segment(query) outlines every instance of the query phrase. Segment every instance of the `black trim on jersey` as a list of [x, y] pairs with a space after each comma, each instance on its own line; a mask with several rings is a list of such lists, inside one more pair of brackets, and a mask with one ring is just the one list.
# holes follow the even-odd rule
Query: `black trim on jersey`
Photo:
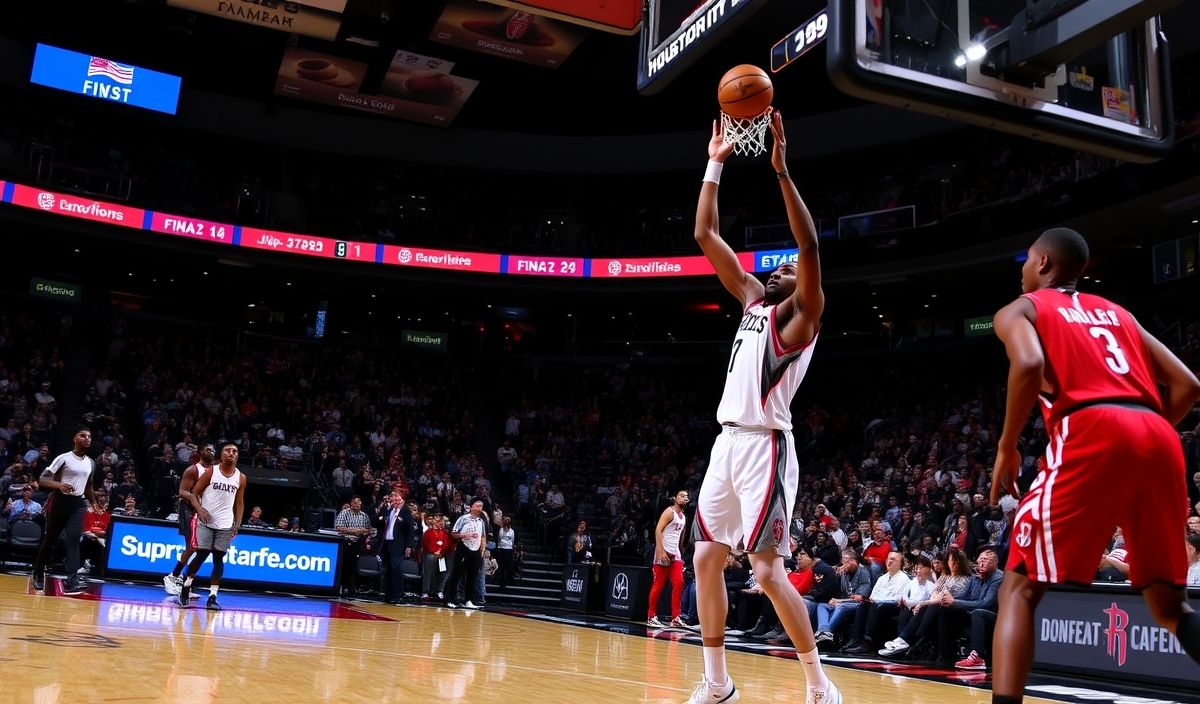
[[753, 554], [769, 548], [777, 548], [780, 543], [775, 543], [772, 525], [776, 519], [781, 520], [784, 526], [783, 539], [787, 539], [790, 534], [787, 528], [786, 504], [784, 488], [789, 455], [788, 451], [787, 436], [783, 430], [771, 430], [774, 462], [772, 470], [771, 488], [765, 500], [767, 505], [761, 521], [753, 534], [747, 537], [745, 542], [747, 551]]
[[777, 354], [772, 340], [765, 344], [760, 391], [761, 402], [765, 405], [771, 391], [780, 381], [792, 363], [802, 355], [807, 346], [782, 355]]

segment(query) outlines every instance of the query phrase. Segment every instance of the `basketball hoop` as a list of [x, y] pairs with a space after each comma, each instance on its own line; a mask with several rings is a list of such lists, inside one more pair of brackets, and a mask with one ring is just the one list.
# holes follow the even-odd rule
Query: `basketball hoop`
[[749, 156], [758, 156], [766, 152], [766, 145], [765, 138], [768, 126], [771, 120], [772, 109], [768, 107], [763, 113], [751, 118], [743, 118], [733, 117], [721, 111], [721, 119], [723, 131], [723, 139], [725, 143], [734, 145], [734, 153]]

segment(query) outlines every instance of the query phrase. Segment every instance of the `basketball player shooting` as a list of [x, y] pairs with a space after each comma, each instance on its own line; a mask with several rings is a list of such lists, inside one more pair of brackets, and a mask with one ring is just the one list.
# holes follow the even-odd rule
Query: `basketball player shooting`
[[1022, 296], [998, 312], [993, 323], [1010, 359], [1006, 417], [994, 468], [991, 499], [995, 506], [1005, 491], [1015, 493], [1014, 480], [1021, 460], [1016, 444], [1032, 407], [1040, 398], [1045, 427], [1051, 432], [1046, 465], [1020, 504], [1014, 520], [1009, 559], [1001, 589], [993, 646], [993, 704], [1020, 704], [1034, 653], [1034, 611], [1050, 584], [1065, 582], [1089, 585], [1114, 523], [1122, 527], [1128, 549], [1132, 588], [1141, 591], [1155, 620], [1174, 634], [1188, 655], [1200, 663], [1200, 617], [1186, 602], [1185, 520], [1185, 463], [1179, 439], [1172, 426], [1181, 421], [1200, 397], [1200, 381], [1161, 342], [1145, 331], [1129, 312], [1102, 297], [1078, 292], [1077, 281], [1089, 259], [1089, 246], [1080, 234], [1064, 227], [1045, 231], [1029, 250], [1022, 271]]
[[732, 704], [741, 698], [725, 668], [724, 625], [729, 608], [722, 573], [731, 548], [743, 543], [758, 582], [774, 606], [799, 655], [807, 679], [807, 704], [841, 704], [841, 695], [821, 667], [807, 610], [799, 593], [787, 582], [782, 560], [789, 550], [789, 524], [798, 488], [798, 464], [792, 437], [790, 405], [810, 362], [824, 305], [816, 230], [811, 217], [787, 171], [785, 136], [780, 113], [775, 112], [769, 121], [772, 140], [771, 161], [777, 176], [791, 229], [799, 248], [796, 264], [786, 263], [770, 273], [765, 285], [744, 270], [732, 249], [722, 240], [718, 230], [717, 193], [723, 164], [735, 147], [725, 141], [720, 122], [714, 122], [708, 150], [709, 160], [697, 207], [695, 237], [725, 288], [738, 300], [744, 312], [734, 340], [717, 417], [723, 427], [714, 444], [709, 466], [700, 490], [693, 530], [697, 605], [703, 643], [705, 674], [688, 704]]

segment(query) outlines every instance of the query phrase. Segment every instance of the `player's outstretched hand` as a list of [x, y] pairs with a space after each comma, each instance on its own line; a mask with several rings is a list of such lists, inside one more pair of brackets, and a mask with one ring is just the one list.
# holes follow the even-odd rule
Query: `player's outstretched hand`
[[786, 163], [786, 137], [782, 121], [781, 113], [777, 110], [773, 110], [769, 125], [772, 136], [772, 149], [771, 160], [776, 173], [781, 173], [786, 172], [787, 168]]
[[734, 147], [732, 143], [725, 142], [723, 132], [723, 127], [720, 120], [714, 120], [713, 124], [712, 137], [708, 146], [708, 151], [709, 159], [719, 163], [723, 163], [733, 151]]

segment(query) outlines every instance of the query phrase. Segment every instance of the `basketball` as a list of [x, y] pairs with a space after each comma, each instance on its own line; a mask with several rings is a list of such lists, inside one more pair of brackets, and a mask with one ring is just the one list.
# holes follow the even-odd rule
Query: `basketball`
[[734, 118], [752, 118], [761, 114], [771, 105], [773, 98], [773, 84], [767, 73], [759, 67], [749, 64], [741, 64], [726, 72], [719, 82], [718, 99], [722, 112]]

